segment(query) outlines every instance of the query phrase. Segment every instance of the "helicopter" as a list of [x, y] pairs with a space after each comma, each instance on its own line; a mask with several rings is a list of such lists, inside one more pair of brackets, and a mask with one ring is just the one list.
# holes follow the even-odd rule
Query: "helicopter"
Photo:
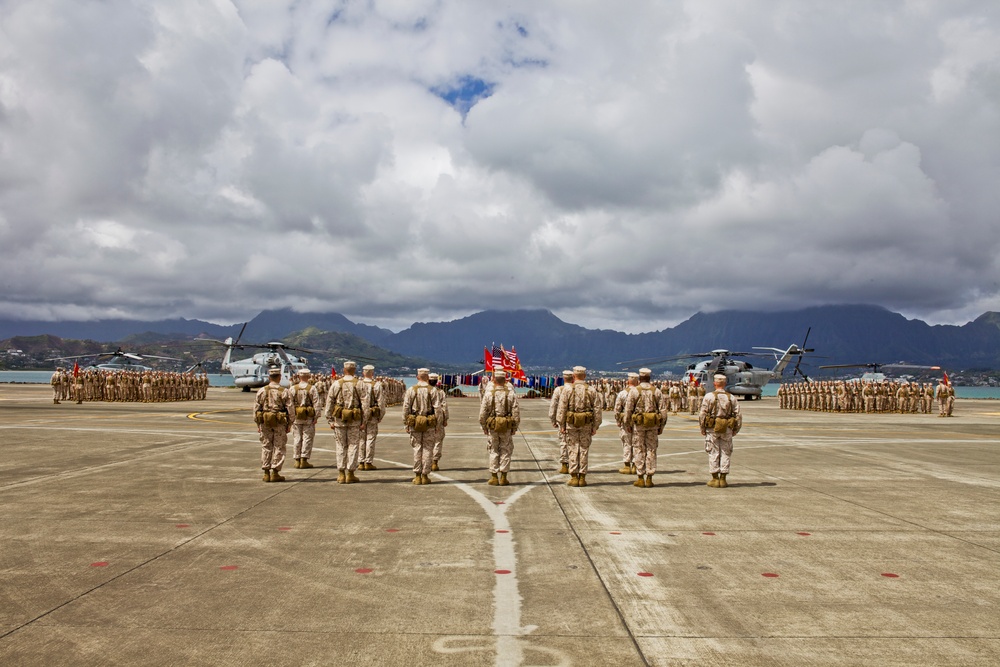
[[884, 382], [888, 380], [887, 376], [881, 372], [881, 368], [892, 369], [940, 370], [941, 366], [912, 365], [904, 362], [894, 363], [885, 363], [871, 362], [873, 363], [855, 364], [845, 364], [827, 365], [819, 366], [820, 369], [861, 368], [872, 369], [864, 373], [858, 378], [851, 378], [849, 382]]
[[[793, 344], [786, 349], [767, 347], [754, 347], [753, 350], [764, 350], [768, 352], [744, 352], [718, 349], [707, 352], [682, 355], [646, 362], [659, 363], [694, 358], [706, 358], [706, 360], [689, 365], [685, 372], [689, 382], [695, 382], [708, 387], [713, 386], [713, 375], [724, 374], [727, 378], [726, 391], [747, 400], [760, 399], [763, 387], [772, 379], [781, 376], [793, 358], [798, 357], [793, 373], [807, 378], [800, 368], [802, 357], [807, 353], [814, 352], [814, 349], [805, 347], [811, 328], [807, 332], [802, 345]], [[777, 361], [772, 369], [756, 368], [750, 363], [732, 357], [771, 356]], [[635, 360], [626, 364], [644, 360]]]
[[87, 367], [87, 370], [130, 371], [142, 372], [154, 370], [150, 367], [136, 362], [149, 359], [180, 361], [180, 359], [173, 357], [149, 355], [141, 355], [134, 353], [124, 352], [120, 346], [116, 351], [103, 353], [50, 358], [49, 361], [61, 361], [85, 358], [94, 358], [98, 360], [109, 357], [108, 361], [95, 363]]

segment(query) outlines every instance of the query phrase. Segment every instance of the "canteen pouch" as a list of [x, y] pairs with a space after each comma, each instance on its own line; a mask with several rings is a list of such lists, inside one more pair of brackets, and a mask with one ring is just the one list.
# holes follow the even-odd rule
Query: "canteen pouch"
[[641, 425], [645, 428], [654, 428], [659, 426], [659, 415], [656, 413], [642, 413], [641, 418]]
[[254, 414], [254, 422], [258, 425], [262, 425], [264, 421], [264, 414], [260, 411], [256, 411]]
[[713, 426], [713, 432], [718, 435], [722, 435], [726, 432], [729, 427], [732, 420], [727, 418], [717, 417]]
[[300, 406], [295, 408], [296, 419], [313, 419], [315, 416], [315, 408], [311, 406]]
[[490, 423], [488, 423], [488, 427], [498, 433], [505, 433], [511, 430], [512, 422], [511, 417], [501, 416], [495, 416], [490, 419]]
[[422, 415], [415, 415], [413, 430], [419, 433], [422, 433], [430, 430], [436, 428], [437, 422], [436, 415], [430, 415], [426, 416]]
[[593, 422], [593, 417], [592, 413], [586, 412], [572, 412], [567, 414], [567, 421], [577, 428], [581, 428]]
[[346, 423], [350, 423], [361, 420], [362, 416], [362, 410], [359, 408], [337, 408], [340, 410], [340, 414], [339, 418]]
[[266, 411], [263, 414], [263, 424], [271, 428], [276, 428], [287, 423], [287, 418], [285, 414], [286, 413]]

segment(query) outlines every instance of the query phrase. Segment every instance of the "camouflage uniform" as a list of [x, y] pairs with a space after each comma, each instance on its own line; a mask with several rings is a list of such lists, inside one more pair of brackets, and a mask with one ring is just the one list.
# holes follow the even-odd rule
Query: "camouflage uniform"
[[292, 399], [294, 419], [291, 431], [293, 442], [293, 454], [297, 468], [309, 468], [314, 467], [307, 462], [311, 457], [315, 436], [316, 427], [319, 411], [323, 408], [315, 385], [306, 379], [302, 379], [297, 383], [290, 386], [289, 392]]
[[560, 446], [560, 450], [559, 459], [561, 464], [560, 473], [564, 474], [568, 473], [569, 452], [565, 437], [565, 432], [560, 429], [556, 416], [561, 394], [565, 391], [572, 387], [573, 377], [571, 371], [564, 371], [564, 384], [556, 387], [552, 393], [548, 411], [548, 417], [553, 427], [557, 429]]
[[[489, 457], [490, 485], [507, 485], [506, 477], [509, 471], [513, 449], [513, 436], [520, 424], [520, 413], [518, 399], [514, 389], [508, 382], [498, 383], [495, 378], [487, 387], [480, 405], [479, 422], [488, 439]], [[501, 372], [496, 371], [494, 377], [502, 377]]]
[[264, 472], [265, 481], [282, 481], [283, 479], [278, 473], [283, 465], [287, 443], [287, 435], [292, 423], [294, 412], [291, 398], [287, 390], [278, 384], [279, 377], [272, 375], [270, 384], [258, 390], [255, 401], [255, 417], [262, 446], [261, 455], [261, 467]]
[[366, 426], [365, 420], [370, 407], [366, 402], [367, 397], [358, 386], [359, 381], [353, 373], [355, 366], [345, 364], [344, 376], [334, 382], [329, 392], [325, 409], [325, 415], [333, 430], [336, 446], [336, 460], [338, 471], [338, 483], [352, 483], [358, 481], [353, 472], [358, 469], [359, 461], [360, 442]]
[[386, 414], [387, 400], [387, 394], [382, 383], [368, 376], [369, 371], [374, 371], [374, 366], [364, 366], [365, 374], [362, 378], [359, 386], [368, 397], [367, 402], [369, 406], [365, 431], [360, 454], [360, 469], [365, 470], [373, 470], [377, 469], [374, 464], [375, 446], [379, 430], [379, 424]]
[[[629, 391], [626, 401], [624, 417], [625, 424], [633, 431], [633, 459], [638, 477], [635, 486], [653, 487], [652, 477], [656, 472], [658, 437], [662, 432], [667, 420], [668, 412], [668, 404], [661, 391], [650, 384], [649, 376], [640, 371], [640, 377], [645, 380]], [[647, 419], [656, 424], [647, 424]]]
[[557, 421], [561, 431], [565, 433], [566, 440], [569, 450], [569, 468], [571, 479], [568, 484], [572, 486], [586, 486], [585, 476], [588, 471], [589, 448], [593, 437], [601, 423], [603, 406], [600, 395], [596, 390], [585, 382], [586, 368], [574, 367], [575, 380], [573, 386], [561, 394], [557, 414]]
[[436, 420], [434, 413], [434, 388], [428, 384], [426, 369], [418, 369], [418, 383], [407, 389], [403, 397], [402, 416], [406, 430], [410, 437], [410, 443], [413, 450], [413, 460], [414, 484], [428, 484], [433, 461], [433, 448], [436, 428], [418, 431], [421, 427], [418, 418], [430, 419], [432, 416]]
[[[706, 438], [705, 448], [709, 458], [709, 471], [714, 479], [708, 485], [723, 487], [728, 486], [724, 477], [729, 473], [733, 444], [733, 437], [742, 429], [742, 418], [737, 399], [722, 388], [706, 394], [699, 415], [699, 423], [702, 435]], [[717, 432], [709, 425], [710, 417], [730, 419], [724, 432]]]
[[432, 451], [432, 470], [439, 470], [438, 464], [442, 455], [443, 443], [444, 438], [449, 416], [447, 401], [447, 392], [441, 387], [436, 385], [436, 374], [429, 376], [431, 377], [432, 387], [435, 391], [434, 402], [434, 412], [437, 418]]

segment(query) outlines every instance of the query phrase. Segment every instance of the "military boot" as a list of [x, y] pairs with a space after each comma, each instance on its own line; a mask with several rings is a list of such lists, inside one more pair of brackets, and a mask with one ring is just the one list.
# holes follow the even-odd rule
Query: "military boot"
[[559, 474], [568, 474], [569, 472], [568, 466], [567, 463], [563, 462], [559, 470]]
[[279, 470], [275, 469], [271, 469], [270, 474], [270, 482], [281, 482], [285, 481], [285, 478], [279, 474]]
[[500, 472], [499, 477], [498, 486], [506, 486], [510, 484], [507, 478], [507, 472]]
[[488, 485], [493, 486], [498, 486], [499, 484], [498, 475], [495, 473], [491, 473], [491, 477], [489, 481], [488, 480]]
[[367, 466], [367, 470], [371, 471], [372, 470], [377, 470], [377, 467], [372, 463], [368, 463]]
[[305, 469], [314, 468], [313, 464], [309, 463], [308, 459], [304, 458], [300, 458], [300, 468]]
[[637, 471], [636, 466], [633, 462], [630, 467], [630, 470], [631, 474], [637, 474]]
[[654, 486], [653, 479], [653, 474], [648, 474], [646, 477], [645, 484], [644, 484], [646, 488], [649, 488]]
[[357, 469], [363, 471], [367, 470], [367, 463], [363, 462], [359, 462], [358, 467]]
[[630, 463], [627, 462], [623, 463], [623, 467], [619, 469], [618, 473], [625, 475], [633, 474], [634, 472]]
[[415, 485], [420, 485], [421, 483], [421, 475], [416, 473], [415, 474], [413, 481], [412, 479], [412, 484]]
[[346, 476], [345, 483], [356, 483], [360, 480], [355, 476], [354, 471], [348, 470]]
[[301, 468], [301, 461], [299, 458], [295, 458], [294, 461], [294, 467], [297, 469]]
[[583, 487], [587, 486], [586, 479], [585, 480], [586, 475], [584, 473], [580, 473], [579, 476], [578, 486]]
[[711, 473], [713, 478], [707, 483], [707, 486], [715, 488], [719, 487], [719, 473], [715, 473]]
[[720, 471], [719, 475], [718, 488], [726, 488], [729, 486], [726, 480], [726, 475], [729, 473], [721, 473]]
[[437, 462], [436, 461], [432, 463], [431, 470], [434, 471], [439, 471], [439, 466]]
[[579, 487], [579, 475], [576, 473], [571, 473], [571, 479], [567, 482], [568, 486], [575, 487]]
[[421, 483], [422, 485], [426, 485], [431, 484], [431, 481], [428, 475], [422, 473], [421, 478]]
[[267, 469], [263, 469], [263, 473], [262, 480], [264, 482], [270, 482], [271, 480], [270, 475], [270, 471]]
[[342, 484], [346, 483], [346, 474], [344, 469], [340, 469], [339, 468], [338, 473], [337, 483]]
[[645, 486], [644, 479], [642, 475], [637, 475], [637, 480], [632, 485], [639, 488], [643, 488]]

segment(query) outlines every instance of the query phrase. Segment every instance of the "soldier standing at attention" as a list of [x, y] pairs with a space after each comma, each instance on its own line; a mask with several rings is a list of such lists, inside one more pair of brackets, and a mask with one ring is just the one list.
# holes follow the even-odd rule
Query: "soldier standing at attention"
[[742, 426], [742, 418], [737, 399], [726, 391], [727, 379], [725, 375], [718, 374], [713, 377], [714, 391], [706, 394], [699, 415], [699, 422], [701, 433], [706, 439], [705, 449], [709, 456], [709, 468], [712, 478], [706, 485], [716, 488], [727, 488], [726, 476], [729, 472], [731, 455], [733, 448], [733, 436], [739, 433]]
[[588, 471], [589, 446], [601, 423], [603, 405], [596, 389], [586, 383], [586, 367], [577, 366], [573, 368], [574, 382], [572, 387], [561, 394], [556, 416], [560, 431], [564, 433], [569, 450], [569, 469], [571, 477], [567, 485], [574, 487], [587, 487], [585, 476]]
[[61, 367], [58, 367], [49, 380], [53, 391], [53, 404], [60, 404], [60, 398], [62, 397], [64, 384], [67, 379]]
[[436, 416], [436, 426], [432, 451], [432, 462], [431, 471], [439, 471], [439, 463], [442, 453], [443, 440], [445, 436], [445, 429], [447, 425], [449, 415], [447, 401], [447, 393], [439, 384], [440, 376], [436, 373], [431, 373], [428, 378], [428, 382], [434, 392], [434, 413]]
[[662, 432], [666, 423], [668, 414], [668, 403], [661, 390], [651, 384], [651, 369], [641, 368], [638, 375], [639, 385], [630, 389], [626, 402], [624, 420], [627, 427], [633, 431], [633, 458], [638, 477], [632, 486], [639, 487], [653, 487], [653, 476], [656, 471], [658, 437]]
[[386, 414], [387, 398], [382, 382], [375, 379], [374, 374], [375, 369], [373, 365], [365, 365], [363, 369], [363, 376], [361, 380], [361, 388], [368, 397], [367, 402], [369, 406], [365, 432], [361, 447], [359, 470], [377, 470], [374, 464], [375, 446], [378, 433], [379, 424]]
[[565, 433], [560, 429], [556, 417], [559, 400], [560, 395], [571, 387], [573, 382], [573, 371], [564, 369], [563, 374], [564, 383], [555, 388], [552, 393], [548, 411], [548, 417], [553, 426], [557, 431], [560, 444], [560, 460], [561, 466], [559, 470], [559, 474], [569, 474], [568, 464], [569, 458], [568, 451], [568, 447], [565, 440]]
[[344, 375], [334, 382], [329, 392], [325, 409], [325, 415], [334, 433], [338, 474], [338, 483], [345, 484], [355, 483], [359, 481], [354, 473], [359, 464], [360, 441], [366, 426], [366, 415], [369, 406], [364, 402], [365, 397], [359, 389], [356, 375], [356, 362], [348, 361], [343, 364]]
[[272, 367], [269, 372], [269, 384], [257, 391], [255, 403], [255, 417], [262, 446], [261, 461], [264, 482], [282, 482], [285, 478], [279, 474], [284, 461], [287, 442], [287, 434], [291, 428], [294, 411], [291, 398], [287, 390], [280, 386], [281, 374], [281, 367]]
[[313, 464], [309, 463], [315, 436], [315, 427], [318, 417], [318, 410], [322, 408], [317, 390], [311, 379], [311, 370], [303, 368], [298, 371], [298, 382], [291, 385], [288, 389], [292, 399], [295, 419], [291, 430], [293, 438], [293, 451], [296, 468], [314, 468]]
[[940, 381], [935, 393], [939, 403], [939, 417], [948, 417], [952, 416], [954, 401], [954, 391], [949, 382], [942, 378]]
[[433, 447], [437, 420], [434, 411], [434, 388], [429, 385], [429, 369], [421, 368], [417, 370], [417, 384], [407, 389], [403, 398], [402, 415], [406, 431], [410, 437], [410, 443], [413, 450], [413, 466], [414, 478], [411, 484], [418, 485], [430, 484], [429, 474], [433, 460]]
[[488, 484], [494, 486], [504, 486], [509, 485], [508, 475], [513, 451], [513, 436], [519, 427], [520, 421], [519, 405], [516, 392], [506, 381], [506, 373], [501, 370], [495, 370], [492, 382], [488, 386], [481, 402], [479, 417], [479, 422], [484, 433], [488, 438], [490, 479]]
[[614, 411], [616, 422], [618, 426], [623, 449], [623, 467], [619, 470], [619, 474], [636, 474], [636, 467], [633, 457], [633, 430], [625, 418], [625, 407], [630, 391], [639, 383], [639, 373], [629, 372], [626, 386], [617, 394], [614, 403]]

